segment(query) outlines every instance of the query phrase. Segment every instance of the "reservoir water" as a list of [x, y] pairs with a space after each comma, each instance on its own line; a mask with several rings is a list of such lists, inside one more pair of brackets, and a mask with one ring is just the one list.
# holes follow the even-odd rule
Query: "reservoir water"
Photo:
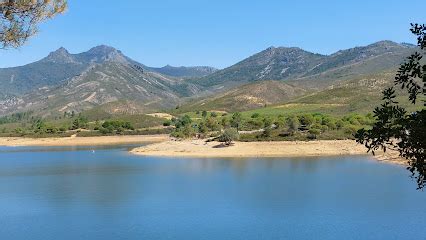
[[425, 239], [426, 229], [424, 214], [426, 210], [426, 193], [417, 191], [415, 184], [404, 167], [379, 163], [366, 156], [305, 158], [243, 159], [193, 159], [145, 157], [130, 155], [127, 151], [130, 146], [115, 147], [19, 148], [0, 147], [0, 240], [73, 240], [90, 239], [99, 240], [122, 239], [246, 239]]

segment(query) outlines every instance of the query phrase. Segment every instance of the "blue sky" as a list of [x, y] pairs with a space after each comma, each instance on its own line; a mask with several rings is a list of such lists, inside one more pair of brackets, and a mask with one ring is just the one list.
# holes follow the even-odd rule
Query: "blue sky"
[[18, 50], [0, 50], [0, 67], [18, 66], [41, 59], [50, 52], [62, 46], [66, 48], [72, 53], [79, 53], [99, 44], [106, 44], [121, 50], [128, 56], [148, 66], [162, 66], [168, 64], [176, 66], [208, 65], [220, 68], [226, 67], [270, 46], [296, 46], [316, 53], [329, 54], [341, 49], [365, 45], [381, 40], [390, 40], [398, 42], [416, 42], [408, 31], [410, 22], [426, 23], [426, 16], [422, 10], [424, 6], [424, 0], [410, 0], [410, 5], [401, 0], [366, 0], [338, 1], [324, 0], [320, 1], [252, 0], [158, 0], [154, 1], [136, 0], [107, 1], [103, 0], [69, 0], [69, 9], [65, 14], [41, 25], [39, 34]]

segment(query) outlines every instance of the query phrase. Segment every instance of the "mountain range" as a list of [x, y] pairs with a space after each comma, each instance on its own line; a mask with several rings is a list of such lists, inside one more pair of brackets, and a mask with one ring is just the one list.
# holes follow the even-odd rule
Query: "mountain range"
[[349, 83], [359, 88], [361, 79], [376, 76], [386, 82], [391, 82], [385, 73], [391, 72], [411, 53], [415, 50], [415, 46], [387, 41], [382, 41], [366, 46], [342, 50], [330, 55], [324, 55], [313, 53], [294, 47], [270, 47], [227, 68], [220, 70], [210, 67], [177, 67], [167, 66], [159, 68], [149, 67], [126, 56], [119, 50], [105, 45], [98, 46], [80, 54], [71, 54], [64, 48], [60, 48], [39, 61], [23, 66], [0, 69], [0, 115], [31, 110], [45, 116], [53, 116], [68, 111], [80, 112], [108, 104], [114, 103], [115, 108], [109, 108], [113, 112], [142, 113], [172, 108], [178, 105], [186, 106], [190, 109], [197, 108], [204, 108], [228, 110], [244, 110], [298, 99], [345, 86]]

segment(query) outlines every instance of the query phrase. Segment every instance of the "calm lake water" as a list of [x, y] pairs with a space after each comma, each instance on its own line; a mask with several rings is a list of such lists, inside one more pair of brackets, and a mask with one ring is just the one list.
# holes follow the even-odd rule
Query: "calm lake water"
[[415, 191], [416, 186], [404, 167], [377, 163], [365, 156], [311, 158], [251, 159], [247, 160], [231, 159], [176, 159], [133, 156], [127, 153], [127, 146], [111, 148], [0, 148], [0, 240], [65, 240], [90, 239], [99, 240], [124, 239], [315, 239], [425, 239], [426, 229], [424, 214], [426, 210], [426, 193]]

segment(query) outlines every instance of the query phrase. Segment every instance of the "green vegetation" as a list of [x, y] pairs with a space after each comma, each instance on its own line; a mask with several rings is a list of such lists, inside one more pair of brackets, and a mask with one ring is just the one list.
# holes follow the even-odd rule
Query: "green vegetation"
[[0, 124], [15, 123], [23, 121], [29, 121], [32, 117], [33, 112], [25, 112], [21, 113], [15, 113], [8, 116], [0, 117]]
[[[371, 129], [362, 129], [357, 132], [356, 137], [358, 142], [364, 144], [368, 150], [373, 153], [379, 149], [385, 150], [392, 149], [398, 151], [400, 156], [408, 160], [409, 164], [408, 168], [417, 181], [418, 189], [423, 189], [426, 185], [426, 155], [425, 153], [426, 145], [426, 65], [422, 60], [425, 55], [426, 49], [426, 24], [411, 24], [411, 31], [417, 38], [420, 51], [412, 54], [407, 58], [406, 62], [401, 65], [395, 78], [395, 85], [399, 86], [408, 93], [408, 99], [415, 111], [410, 111], [397, 101], [395, 87], [391, 87], [383, 91], [383, 102], [380, 107], [376, 107], [373, 113], [376, 119]], [[422, 107], [415, 103], [422, 102]]]
[[[68, 137], [75, 134], [79, 136], [91, 136], [112, 135], [121, 134], [119, 135], [156, 134], [167, 134], [171, 132], [171, 129], [161, 126], [164, 119], [145, 115], [117, 115], [107, 114], [97, 115], [86, 112], [77, 114], [71, 111], [58, 116], [45, 118], [41, 118], [32, 112], [17, 113], [0, 118], [0, 136], [4, 136], [15, 137], [20, 136], [41, 138], [44, 137]], [[99, 119], [100, 115], [105, 118]]]
[[121, 134], [127, 131], [131, 130], [131, 131], [135, 130], [135, 129], [130, 122], [123, 121], [119, 120], [108, 120], [104, 122], [101, 127], [98, 126], [97, 125], [95, 130], [99, 130], [102, 134], [110, 134], [112, 133]]
[[21, 46], [26, 42], [28, 38], [37, 33], [38, 24], [44, 21], [64, 12], [67, 7], [67, 0], [55, 0], [51, 1], [39, 0], [34, 0], [32, 1], [1, 1], [1, 9], [2, 19], [0, 22], [0, 49], [11, 48], [9, 47], [17, 48]]
[[238, 129], [232, 128], [226, 128], [217, 138], [218, 141], [223, 143], [228, 146], [230, 146], [231, 145], [233, 141], [239, 140], [240, 135], [239, 134], [237, 130]]
[[[336, 139], [353, 139], [353, 135], [358, 129], [365, 128], [370, 128], [375, 119], [371, 114], [364, 115], [358, 114], [352, 114], [341, 116], [335, 116], [327, 114], [317, 113], [302, 113], [296, 114], [292, 112], [290, 114], [286, 111], [278, 111], [281, 109], [274, 109], [266, 114], [263, 108], [256, 111], [238, 112], [213, 117], [209, 112], [204, 113], [200, 112], [191, 112], [174, 119], [169, 123], [175, 127], [171, 135], [178, 138], [190, 138], [194, 137], [203, 138], [220, 136], [226, 129], [233, 128], [237, 130], [240, 134], [239, 140], [244, 141], [271, 141], [294, 140]], [[199, 117], [200, 114], [208, 117]]]

